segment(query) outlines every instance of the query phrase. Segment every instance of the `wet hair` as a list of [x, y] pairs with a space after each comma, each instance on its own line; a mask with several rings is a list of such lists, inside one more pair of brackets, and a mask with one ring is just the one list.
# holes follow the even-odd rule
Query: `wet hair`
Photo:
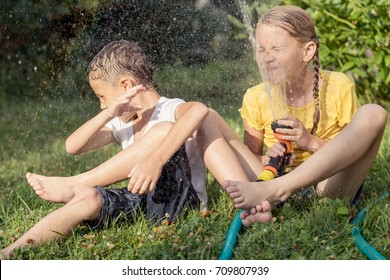
[[319, 41], [315, 31], [314, 23], [311, 17], [302, 9], [298, 7], [286, 5], [287, 6], [278, 6], [271, 9], [264, 14], [260, 19], [258, 23], [270, 26], [282, 28], [288, 32], [290, 36], [302, 44], [312, 41], [316, 44], [316, 51], [313, 57], [312, 63], [314, 74], [313, 96], [315, 107], [315, 111], [313, 117], [313, 128], [310, 130], [312, 135], [317, 129], [320, 117], [319, 98], [319, 70], [320, 66], [319, 55]]
[[136, 79], [138, 83], [142, 84], [146, 87], [154, 86], [153, 79], [153, 74], [154, 70], [153, 66], [141, 48], [135, 43], [124, 40], [117, 40], [119, 41], [114, 41], [106, 45], [92, 60], [89, 65], [87, 70], [88, 78], [92, 80], [100, 79], [106, 82], [115, 83], [121, 75], [131, 75]]

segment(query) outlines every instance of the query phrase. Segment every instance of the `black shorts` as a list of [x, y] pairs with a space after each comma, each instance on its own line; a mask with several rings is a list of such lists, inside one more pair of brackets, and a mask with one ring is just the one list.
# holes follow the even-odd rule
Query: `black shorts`
[[133, 194], [125, 188], [105, 188], [98, 186], [102, 202], [102, 208], [99, 220], [95, 221], [86, 221], [91, 228], [96, 228], [112, 221], [124, 214], [130, 221], [139, 213], [143, 213], [153, 222], [157, 222], [165, 219], [171, 222], [179, 216], [185, 209], [199, 206], [200, 202], [191, 182], [191, 173], [184, 144], [163, 168], [159, 179], [154, 190], [150, 193], [142, 195]]

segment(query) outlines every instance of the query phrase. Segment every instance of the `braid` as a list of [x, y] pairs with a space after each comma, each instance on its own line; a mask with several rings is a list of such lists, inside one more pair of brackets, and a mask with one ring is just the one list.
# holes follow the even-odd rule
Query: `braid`
[[319, 94], [319, 70], [320, 66], [319, 57], [319, 43], [316, 39], [317, 48], [313, 58], [314, 77], [313, 90], [313, 96], [315, 107], [315, 111], [313, 117], [313, 127], [311, 131], [311, 134], [315, 134], [314, 133], [317, 129], [320, 117]]

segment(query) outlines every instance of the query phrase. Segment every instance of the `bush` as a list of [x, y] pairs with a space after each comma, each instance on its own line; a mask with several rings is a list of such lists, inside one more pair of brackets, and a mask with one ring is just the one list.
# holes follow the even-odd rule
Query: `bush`
[[354, 79], [357, 89], [357, 93], [366, 101], [371, 102], [390, 99], [390, 94], [388, 89], [390, 84], [390, 74], [389, 70], [390, 64], [389, 36], [390, 26], [389, 15], [390, 17], [390, 6], [389, 1], [383, 0], [353, 0], [349, 1], [333, 0], [325, 0], [321, 1], [309, 0], [304, 0], [305, 4], [309, 6], [308, 11], [312, 16], [316, 24], [321, 44], [321, 60], [323, 65], [329, 68], [345, 72]]

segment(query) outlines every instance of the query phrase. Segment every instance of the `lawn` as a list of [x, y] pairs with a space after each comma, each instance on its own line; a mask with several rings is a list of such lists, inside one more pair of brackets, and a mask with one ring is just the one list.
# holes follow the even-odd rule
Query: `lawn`
[[[24, 175], [29, 171], [47, 175], [69, 176], [83, 172], [102, 162], [117, 152], [120, 147], [113, 145], [78, 156], [72, 156], [65, 153], [64, 140], [73, 130], [99, 110], [98, 100], [91, 96], [82, 98], [76, 94], [73, 98], [51, 98], [28, 101], [16, 100], [5, 101], [1, 104], [0, 123], [0, 247], [7, 246], [42, 218], [61, 205], [43, 201], [32, 191], [26, 182]], [[210, 174], [208, 174], [208, 190], [210, 198], [210, 212], [202, 216], [196, 211], [190, 211], [176, 223], [154, 225], [140, 216], [132, 225], [120, 219], [110, 226], [100, 230], [91, 230], [85, 226], [77, 227], [73, 233], [62, 241], [35, 248], [29, 246], [15, 251], [14, 259], [79, 259], [88, 260], [107, 259], [111, 260], [126, 259], [173, 259], [177, 260], [196, 259], [208, 260], [218, 258], [227, 230], [237, 211], [226, 194]], [[351, 219], [359, 209], [352, 209], [346, 201], [314, 197], [306, 200], [294, 195], [292, 200], [274, 211], [275, 219], [268, 224], [258, 224], [241, 232], [233, 255], [233, 259], [340, 259], [368, 259], [358, 249], [351, 234], [352, 226]], [[157, 77], [161, 91], [168, 96], [177, 96], [189, 100], [202, 100], [220, 112], [238, 135], [242, 136], [242, 127], [237, 110], [246, 87], [255, 84], [254, 69], [230, 70], [241, 63], [224, 61], [214, 63], [204, 68], [185, 69], [178, 65], [158, 70]], [[388, 124], [378, 157], [365, 183], [364, 196], [360, 207], [366, 207], [367, 214], [362, 225], [363, 236], [385, 257], [390, 259], [390, 217], [389, 198], [380, 198], [386, 191], [390, 193], [390, 132]], [[127, 182], [120, 182], [113, 187], [125, 186]]]

